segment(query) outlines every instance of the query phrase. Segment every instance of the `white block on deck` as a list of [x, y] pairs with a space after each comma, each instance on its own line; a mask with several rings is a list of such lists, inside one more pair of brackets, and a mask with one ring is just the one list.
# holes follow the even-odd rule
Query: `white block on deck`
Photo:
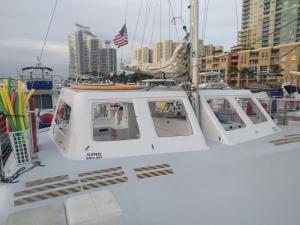
[[6, 225], [68, 225], [67, 222], [65, 213], [65, 209], [63, 204], [59, 204], [57, 205], [52, 205], [40, 207], [38, 208], [28, 209], [11, 214], [8, 219]]
[[96, 192], [77, 196], [73, 197], [67, 199], [66, 204], [66, 212], [69, 225], [122, 225], [122, 210], [116, 200], [111, 191], [99, 191], [101, 192]]

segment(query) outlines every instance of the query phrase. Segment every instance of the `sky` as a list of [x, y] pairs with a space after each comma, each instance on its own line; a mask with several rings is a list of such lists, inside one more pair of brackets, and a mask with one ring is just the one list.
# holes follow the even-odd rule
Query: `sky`
[[[180, 40], [184, 37], [183, 25], [189, 26], [189, 0], [84, 0], [58, 0], [57, 6], [49, 33], [44, 53], [42, 59], [42, 65], [54, 68], [54, 73], [67, 77], [69, 60], [68, 45], [68, 35], [76, 32], [75, 23], [91, 27], [91, 31], [102, 40], [112, 40], [126, 21], [128, 32], [129, 42], [127, 46], [118, 49], [118, 61], [128, 62], [133, 56], [133, 49], [141, 47], [150, 47], [156, 42], [169, 39]], [[0, 77], [15, 76], [22, 67], [35, 65], [37, 56], [40, 55], [49, 22], [55, 2], [55, 0], [0, 0]], [[223, 45], [226, 51], [237, 42], [237, 29], [240, 25], [242, 0], [203, 0], [199, 0], [199, 37], [207, 44]], [[203, 24], [204, 4], [209, 1], [207, 20], [204, 39], [203, 36]], [[175, 25], [169, 21], [172, 16], [177, 17]], [[238, 9], [238, 22], [236, 16], [235, 1], [237, 1]], [[126, 11], [126, 1], [128, 1], [128, 6]], [[148, 14], [146, 9], [150, 10]]]

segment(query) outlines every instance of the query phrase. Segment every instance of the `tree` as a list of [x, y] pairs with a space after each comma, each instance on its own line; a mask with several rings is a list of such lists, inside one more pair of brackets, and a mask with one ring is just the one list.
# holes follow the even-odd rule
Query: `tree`
[[248, 79], [252, 79], [255, 74], [254, 71], [246, 67], [242, 68], [241, 68], [240, 72], [241, 78], [246, 78], [248, 81]]
[[232, 75], [237, 75], [239, 72], [238, 68], [235, 66], [231, 66], [229, 69], [229, 73]]
[[270, 73], [273, 75], [278, 76], [282, 76], [282, 72], [285, 70], [278, 64], [275, 64], [271, 65], [270, 69]]

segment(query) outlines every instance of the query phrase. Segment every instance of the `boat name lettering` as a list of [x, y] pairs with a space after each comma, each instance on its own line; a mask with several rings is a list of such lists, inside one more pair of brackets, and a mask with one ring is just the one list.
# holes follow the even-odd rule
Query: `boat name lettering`
[[94, 153], [87, 153], [86, 159], [88, 160], [95, 159], [102, 159], [102, 153], [101, 152], [98, 152]]

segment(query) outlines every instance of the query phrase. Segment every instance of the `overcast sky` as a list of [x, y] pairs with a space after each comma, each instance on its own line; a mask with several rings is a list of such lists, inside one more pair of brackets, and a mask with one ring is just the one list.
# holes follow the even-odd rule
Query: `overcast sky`
[[[35, 65], [36, 57], [40, 54], [47, 28], [54, 5], [55, 0], [0, 0], [0, 77], [9, 75], [14, 76], [23, 66]], [[91, 27], [91, 31], [102, 40], [111, 40], [117, 33], [125, 22], [125, 11], [126, 0], [59, 0], [45, 50], [42, 60], [43, 65], [52, 67], [56, 73], [66, 77], [68, 74], [68, 64], [69, 60], [67, 40], [68, 35], [75, 32], [75, 28], [74, 23], [79, 23], [83, 25]], [[147, 46], [161, 40], [173, 39], [177, 40], [177, 33], [174, 25], [170, 25], [169, 20], [169, 0], [162, 0], [161, 8], [162, 22], [160, 27], [159, 12], [159, 4], [160, 0], [128, 0], [127, 23], [129, 41], [128, 45], [118, 50], [118, 60], [122, 57], [125, 61], [129, 59], [132, 46], [135, 48]], [[206, 34], [204, 40], [206, 44], [224, 45], [226, 50], [236, 43], [237, 35], [237, 23], [235, 13], [235, 0], [210, 0], [209, 7], [206, 30]], [[182, 14], [182, 20], [177, 20], [178, 39], [182, 39], [184, 35], [181, 27], [185, 24], [189, 26], [188, 8], [189, 0], [182, 0], [182, 10], [180, 10], [181, 0], [171, 0], [174, 17], [180, 17]], [[203, 12], [205, 0], [199, 0], [200, 8], [200, 17], [199, 22], [200, 38], [202, 38], [202, 30]], [[241, 22], [241, 5], [242, 0], [237, 0], [238, 5], [239, 23]], [[145, 20], [146, 10], [147, 3], [150, 11], [148, 20]], [[140, 5], [141, 4], [142, 12], [138, 25], [137, 22]], [[135, 41], [134, 38], [134, 31], [137, 24], [138, 26]]]

